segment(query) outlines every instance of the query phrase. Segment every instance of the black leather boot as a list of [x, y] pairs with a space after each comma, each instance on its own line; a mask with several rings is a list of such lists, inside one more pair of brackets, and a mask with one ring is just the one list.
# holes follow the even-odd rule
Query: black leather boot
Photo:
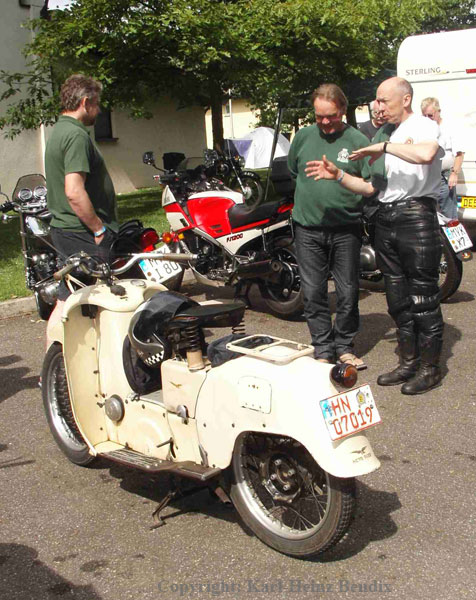
[[441, 385], [441, 373], [439, 363], [442, 345], [442, 339], [434, 337], [426, 337], [420, 333], [420, 342], [421, 364], [415, 376], [404, 384], [401, 389], [402, 394], [413, 395], [422, 394]]
[[411, 379], [416, 373], [420, 364], [417, 337], [414, 332], [410, 332], [403, 330], [397, 330], [398, 341], [400, 356], [400, 363], [397, 368], [387, 373], [380, 375], [377, 379], [378, 385], [385, 386], [399, 385]]

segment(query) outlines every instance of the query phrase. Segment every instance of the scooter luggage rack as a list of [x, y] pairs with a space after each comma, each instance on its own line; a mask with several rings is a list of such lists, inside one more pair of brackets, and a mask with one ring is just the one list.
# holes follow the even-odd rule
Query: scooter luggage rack
[[[268, 361], [277, 364], [286, 364], [298, 358], [305, 356], [313, 355], [314, 351], [313, 346], [281, 338], [266, 334], [254, 334], [227, 344], [226, 348], [231, 351]], [[246, 344], [253, 340], [257, 341], [261, 338], [267, 340], [272, 339], [272, 343], [265, 343], [252, 348], [246, 346]]]

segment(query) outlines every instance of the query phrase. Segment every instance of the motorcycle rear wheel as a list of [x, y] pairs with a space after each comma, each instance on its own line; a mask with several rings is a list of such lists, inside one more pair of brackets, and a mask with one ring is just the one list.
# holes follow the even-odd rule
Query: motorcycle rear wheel
[[59, 343], [55, 343], [50, 346], [44, 360], [42, 374], [42, 392], [44, 408], [48, 424], [54, 439], [61, 450], [71, 462], [78, 465], [85, 466], [90, 464], [97, 458], [92, 455], [77, 426], [73, 415], [66, 376], [62, 347]]
[[355, 496], [355, 479], [338, 479], [324, 471], [301, 444], [290, 438], [251, 432], [243, 435], [238, 440], [232, 460], [232, 480], [230, 496], [242, 519], [261, 541], [281, 553], [302, 558], [315, 556], [328, 550], [340, 541], [347, 531], [353, 516]]
[[462, 279], [463, 265], [454, 253], [445, 235], [442, 232], [442, 240], [443, 248], [439, 270], [439, 285], [442, 303], [446, 301], [458, 290]]
[[280, 318], [291, 319], [301, 315], [303, 311], [303, 301], [296, 252], [292, 238], [282, 238], [274, 242], [274, 250], [272, 254], [272, 258], [282, 263], [283, 268], [277, 281], [273, 281], [264, 279], [259, 282], [259, 285], [263, 300], [270, 313]]
[[246, 206], [251, 209], [257, 207], [260, 203], [263, 197], [263, 188], [259, 176], [253, 177], [249, 175], [243, 175], [239, 177], [242, 183], [241, 186], [236, 178], [231, 182], [230, 187], [235, 191], [237, 191], [243, 194]]

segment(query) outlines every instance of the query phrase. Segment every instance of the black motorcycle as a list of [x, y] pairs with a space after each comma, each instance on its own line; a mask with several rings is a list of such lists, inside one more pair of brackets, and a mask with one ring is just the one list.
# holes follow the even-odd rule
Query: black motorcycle
[[250, 209], [259, 205], [263, 198], [264, 191], [259, 175], [252, 171], [243, 169], [244, 161], [241, 156], [230, 151], [225, 154], [219, 153], [215, 150], [204, 150], [205, 170], [207, 177], [220, 179], [229, 188], [243, 194], [245, 203]]
[[[51, 277], [61, 266], [64, 257], [60, 257], [52, 242], [50, 234], [50, 224], [52, 216], [47, 207], [47, 191], [45, 177], [40, 174], [31, 174], [20, 177], [12, 195], [12, 199], [0, 205], [0, 210], [5, 220], [10, 218], [6, 213], [12, 211], [18, 214], [20, 221], [21, 248], [24, 261], [26, 285], [34, 294], [38, 313], [41, 319], [47, 320], [55, 305], [58, 292], [59, 283]], [[154, 250], [159, 238], [157, 232], [152, 228], [144, 228], [139, 220], [125, 222], [120, 228], [119, 234], [111, 248], [116, 267], [120, 265], [121, 257], [137, 252], [148, 252]], [[136, 265], [123, 276], [130, 278], [149, 278], [150, 265]], [[159, 274], [153, 273], [157, 280]]]
[[[438, 212], [442, 247], [442, 254], [440, 264], [440, 270], [439, 285], [442, 302], [448, 300], [458, 289], [462, 279], [463, 267], [463, 262], [472, 259], [471, 246], [471, 241], [463, 225], [457, 221], [450, 221]], [[374, 201], [373, 205], [367, 205], [362, 220], [362, 245], [360, 255], [360, 268], [359, 279], [369, 281], [382, 281], [383, 275], [376, 265], [376, 255], [374, 245], [376, 210], [378, 203]], [[295, 184], [288, 169], [286, 156], [274, 159], [271, 172], [271, 180], [277, 194], [293, 200]]]

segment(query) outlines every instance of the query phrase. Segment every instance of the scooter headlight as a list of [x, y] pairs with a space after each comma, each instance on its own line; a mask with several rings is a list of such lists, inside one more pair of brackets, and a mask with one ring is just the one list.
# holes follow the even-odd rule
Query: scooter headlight
[[358, 376], [358, 372], [355, 366], [347, 364], [341, 363], [336, 365], [331, 369], [330, 374], [331, 379], [337, 384], [346, 388], [350, 388], [354, 387], [357, 381]]

